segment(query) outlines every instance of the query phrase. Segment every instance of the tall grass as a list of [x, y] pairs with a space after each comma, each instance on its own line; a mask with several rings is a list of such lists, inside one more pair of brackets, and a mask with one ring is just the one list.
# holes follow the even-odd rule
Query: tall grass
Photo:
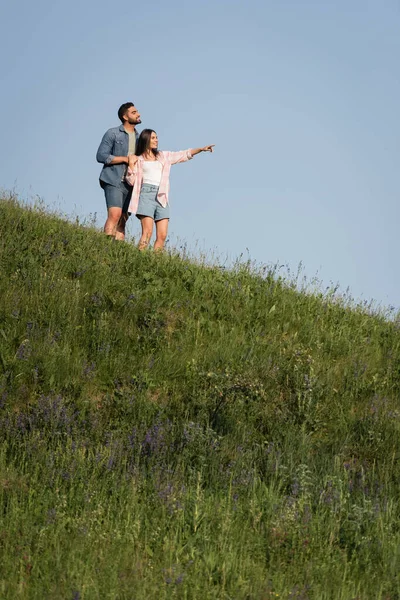
[[231, 270], [205, 265], [176, 253], [139, 252], [131, 244], [112, 242], [91, 227], [82, 227], [8, 199], [0, 202], [0, 442], [0, 597], [7, 599], [213, 599], [400, 599], [400, 435], [400, 341], [398, 321], [327, 294], [300, 292], [294, 284], [279, 277], [276, 270], [237, 263]]

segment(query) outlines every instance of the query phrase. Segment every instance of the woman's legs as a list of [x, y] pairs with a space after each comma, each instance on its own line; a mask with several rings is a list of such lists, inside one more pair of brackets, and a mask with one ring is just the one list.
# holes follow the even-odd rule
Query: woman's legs
[[156, 221], [156, 239], [154, 247], [155, 250], [163, 250], [168, 231], [169, 218], [165, 218], [160, 220]]
[[154, 222], [156, 223], [156, 239], [154, 247], [155, 250], [163, 250], [166, 239], [168, 230], [169, 214], [169, 206], [163, 206], [158, 202], [157, 197], [158, 187], [150, 184], [144, 183], [141, 188], [136, 216], [140, 219], [141, 223], [142, 233], [138, 246], [141, 251], [149, 245], [153, 230]]
[[139, 250], [145, 249], [148, 245], [152, 236], [154, 221], [151, 217], [137, 215], [141, 222], [142, 234], [138, 246]]

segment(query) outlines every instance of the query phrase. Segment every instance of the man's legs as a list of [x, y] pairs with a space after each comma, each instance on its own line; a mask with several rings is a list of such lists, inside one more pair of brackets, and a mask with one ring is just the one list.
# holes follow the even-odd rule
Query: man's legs
[[125, 240], [125, 228], [128, 217], [127, 212], [132, 192], [132, 187], [125, 185], [121, 188], [107, 184], [103, 184], [102, 186], [104, 190], [108, 213], [107, 219], [104, 228], [106, 235], [114, 237], [118, 240]]
[[122, 208], [117, 207], [113, 206], [108, 208], [108, 214], [106, 222], [104, 226], [104, 232], [109, 236], [116, 237], [117, 231], [117, 226], [119, 229], [119, 223], [121, 219], [122, 215]]
[[151, 238], [153, 230], [154, 221], [151, 217], [145, 216], [138, 216], [141, 222], [142, 234], [138, 246], [139, 250], [143, 250], [143, 249], [147, 248]]
[[163, 250], [165, 242], [167, 237], [169, 220], [168, 217], [160, 220], [156, 221], [156, 239], [154, 247], [155, 250]]
[[125, 238], [125, 231], [126, 223], [129, 217], [127, 213], [123, 212], [122, 212], [121, 216], [118, 222], [116, 232], [115, 239], [118, 240], [124, 240]]

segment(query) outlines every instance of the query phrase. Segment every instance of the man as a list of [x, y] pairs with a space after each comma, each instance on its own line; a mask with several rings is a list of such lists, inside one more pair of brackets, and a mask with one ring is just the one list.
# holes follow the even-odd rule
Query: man
[[128, 216], [127, 210], [131, 199], [132, 187], [125, 182], [125, 174], [128, 163], [128, 156], [135, 153], [136, 143], [138, 136], [135, 126], [141, 123], [140, 114], [132, 102], [128, 102], [121, 105], [118, 111], [118, 116], [122, 124], [118, 127], [109, 129], [104, 135], [97, 152], [96, 160], [104, 165], [100, 175], [100, 185], [104, 191], [107, 207], [107, 218], [104, 228], [106, 234], [120, 240], [125, 239], [125, 227]]

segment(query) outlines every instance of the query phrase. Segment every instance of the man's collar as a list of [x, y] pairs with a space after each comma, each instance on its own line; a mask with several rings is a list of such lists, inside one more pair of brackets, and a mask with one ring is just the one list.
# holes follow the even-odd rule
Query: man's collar
[[[122, 123], [119, 127], [119, 131], [123, 132], [128, 133], [125, 129], [123, 124]], [[134, 132], [136, 135], [137, 138], [139, 135], [139, 134], [136, 129], [135, 127]]]

